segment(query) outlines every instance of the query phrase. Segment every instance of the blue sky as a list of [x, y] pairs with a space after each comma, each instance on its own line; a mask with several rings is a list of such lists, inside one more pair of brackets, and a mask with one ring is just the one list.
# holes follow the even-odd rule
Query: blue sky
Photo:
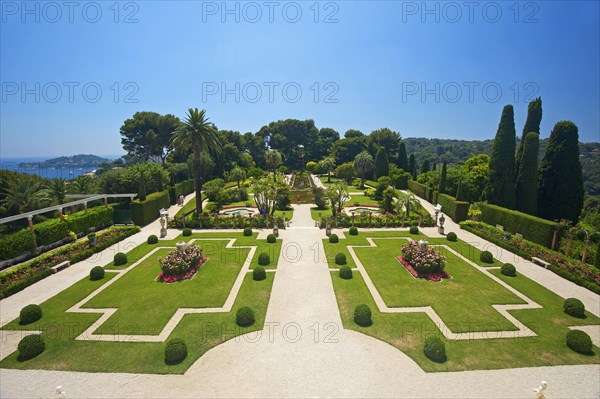
[[119, 126], [137, 111], [147, 110], [183, 116], [188, 107], [204, 108], [219, 128], [255, 132], [270, 121], [288, 118], [314, 119], [318, 127], [331, 127], [342, 133], [351, 128], [367, 132], [386, 126], [406, 137], [493, 139], [504, 104], [514, 104], [516, 128], [519, 135], [525, 120], [528, 100], [541, 95], [543, 102], [542, 137], [548, 137], [554, 124], [566, 118], [578, 124], [581, 141], [600, 141], [600, 2], [476, 2], [415, 2], [387, 1], [293, 2], [210, 2], [166, 2], [156, 1], [122, 2], [74, 2], [73, 9], [61, 2], [30, 2], [26, 10], [22, 2], [1, 1], [0, 69], [2, 89], [0, 117], [0, 157], [71, 155], [76, 153], [121, 154]]

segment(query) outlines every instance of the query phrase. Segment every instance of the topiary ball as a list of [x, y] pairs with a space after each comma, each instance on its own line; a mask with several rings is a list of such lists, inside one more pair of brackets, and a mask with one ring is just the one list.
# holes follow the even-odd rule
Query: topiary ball
[[20, 312], [20, 316], [19, 323], [22, 325], [30, 324], [38, 320], [42, 317], [42, 310], [40, 306], [36, 304], [31, 304], [22, 308]]
[[419, 228], [416, 226], [411, 226], [409, 230], [410, 234], [419, 234]]
[[246, 227], [245, 229], [244, 227], [243, 234], [245, 236], [251, 236], [252, 234], [252, 229], [250, 227]]
[[512, 277], [516, 277], [516, 270], [515, 266], [509, 263], [506, 263], [501, 266], [501, 273], [504, 275]]
[[456, 233], [452, 232], [449, 232], [446, 237], [448, 241], [455, 242], [457, 241], [457, 237]]
[[579, 330], [572, 330], [567, 333], [566, 338], [566, 342], [568, 347], [574, 351], [583, 354], [592, 354], [592, 343], [591, 339], [589, 335], [583, 331]]
[[481, 252], [480, 257], [481, 262], [487, 263], [490, 264], [494, 262], [494, 259], [492, 253], [486, 250], [486, 251]]
[[368, 305], [364, 304], [359, 304], [361, 305], [357, 305], [354, 311], [354, 322], [360, 326], [367, 327], [372, 325], [372, 314], [371, 310]]
[[179, 338], [175, 338], [168, 341], [165, 347], [165, 355], [164, 360], [167, 365], [172, 365], [181, 363], [187, 356], [188, 352], [187, 350], [187, 346], [184, 340]]
[[127, 255], [121, 252], [120, 252], [116, 254], [115, 253], [113, 261], [115, 266], [120, 266], [126, 264], [128, 261]]
[[353, 226], [349, 228], [349, 235], [358, 235], [358, 230], [356, 226]]
[[267, 242], [270, 243], [275, 243], [276, 241], [276, 236], [272, 233], [267, 236]]
[[41, 334], [35, 334], [33, 335], [29, 335], [25, 337], [19, 342], [18, 346], [19, 356], [19, 360], [25, 360], [33, 358], [44, 352], [45, 348], [44, 340]]
[[90, 280], [94, 281], [103, 279], [105, 275], [105, 271], [103, 267], [99, 266], [94, 266], [90, 271]]
[[435, 362], [442, 363], [446, 361], [447, 357], [445, 351], [445, 344], [441, 339], [436, 336], [427, 337], [424, 343], [424, 354], [431, 360]]
[[243, 327], [247, 327], [251, 325], [255, 322], [255, 317], [254, 312], [251, 308], [247, 306], [242, 306], [244, 307], [239, 308], [237, 312], [236, 313], [236, 322], [239, 326]]
[[258, 266], [254, 268], [253, 273], [253, 280], [258, 281], [264, 280], [266, 277], [266, 273], [265, 268], [261, 266]]
[[576, 298], [566, 298], [563, 304], [563, 308], [564, 312], [572, 316], [579, 318], [585, 318], [585, 306], [582, 301]]
[[346, 256], [344, 253], [340, 252], [336, 254], [335, 259], [335, 263], [338, 265], [344, 265], [347, 263]]
[[339, 238], [337, 234], [331, 234], [329, 237], [329, 243], [337, 243], [339, 242]]
[[150, 244], [157, 244], [158, 242], [158, 237], [155, 235], [150, 235], [147, 240], [147, 243]]
[[264, 252], [260, 254], [258, 260], [259, 265], [264, 266], [268, 265], [270, 262], [270, 255], [267, 253]]
[[185, 236], [191, 236], [192, 232], [193, 231], [189, 228], [184, 228], [182, 232], [182, 235]]
[[352, 279], [353, 275], [352, 274], [352, 269], [348, 266], [342, 266], [339, 270], [339, 277], [343, 279]]

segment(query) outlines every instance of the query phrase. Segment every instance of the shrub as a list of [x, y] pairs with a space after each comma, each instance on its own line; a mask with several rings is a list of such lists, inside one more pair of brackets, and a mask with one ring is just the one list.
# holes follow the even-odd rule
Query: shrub
[[105, 271], [103, 267], [99, 266], [94, 266], [90, 271], [90, 280], [94, 281], [103, 279], [105, 275]]
[[245, 236], [251, 236], [252, 234], [252, 229], [250, 227], [246, 227], [245, 229], [244, 227], [243, 234]]
[[36, 304], [31, 304], [22, 308], [20, 312], [20, 318], [19, 323], [22, 325], [30, 324], [38, 320], [42, 317], [42, 310], [40, 306]]
[[417, 226], [411, 226], [409, 230], [410, 234], [419, 234], [419, 230]]
[[256, 281], [260, 281], [265, 279], [266, 277], [266, 273], [265, 268], [261, 266], [258, 266], [254, 268], [253, 273], [253, 279]]
[[20, 360], [25, 360], [33, 358], [44, 352], [45, 348], [44, 340], [41, 334], [35, 334], [33, 335], [29, 335], [25, 337], [20, 341], [18, 345], [19, 357]]
[[349, 228], [349, 235], [358, 235], [358, 228], [354, 226], [353, 226]]
[[579, 299], [575, 298], [568, 298], [564, 300], [563, 308], [564, 312], [572, 316], [579, 318], [585, 318], [585, 306]]
[[331, 234], [329, 237], [329, 243], [338, 243], [339, 241], [339, 236], [338, 238], [337, 234]]
[[179, 338], [175, 338], [167, 342], [165, 349], [165, 363], [168, 365], [172, 365], [180, 363], [187, 357], [187, 346], [184, 340]]
[[361, 305], [357, 305], [354, 311], [354, 322], [360, 326], [367, 327], [372, 325], [372, 314], [371, 310], [368, 305], [364, 304], [359, 304]]
[[494, 262], [494, 259], [492, 253], [486, 250], [487, 251], [482, 251], [480, 254], [480, 261], [486, 263], [490, 264]]
[[455, 242], [457, 241], [457, 237], [456, 233], [452, 232], [449, 232], [446, 237], [448, 241]]
[[339, 277], [343, 279], [352, 279], [353, 275], [352, 274], [352, 269], [348, 266], [342, 266], [339, 270]]
[[26, 228], [11, 234], [3, 234], [0, 238], [0, 260], [12, 259], [34, 248], [35, 246], [34, 236], [28, 228]]
[[340, 252], [336, 254], [335, 259], [335, 263], [338, 265], [345, 265], [347, 262], [346, 257], [347, 256], [343, 253]]
[[515, 266], [509, 263], [506, 263], [501, 266], [501, 272], [502, 274], [507, 276], [514, 277], [516, 276], [516, 270]]
[[157, 244], [158, 242], [158, 237], [155, 235], [150, 235], [147, 240], [147, 243], [150, 244]]
[[276, 236], [272, 233], [267, 236], [267, 242], [270, 243], [275, 243], [276, 241]]
[[270, 256], [268, 253], [264, 252], [260, 253], [258, 260], [259, 265], [264, 266], [269, 264], [270, 262]]
[[52, 220], [47, 220], [34, 226], [34, 230], [36, 237], [37, 243], [40, 245], [47, 245], [61, 240], [68, 237], [70, 230], [68, 224], [59, 219], [50, 219]]
[[568, 347], [574, 351], [583, 354], [592, 354], [592, 343], [591, 339], [589, 335], [583, 331], [579, 330], [572, 330], [567, 333], [566, 338], [566, 342]]
[[192, 232], [193, 231], [189, 228], [184, 228], [182, 232], [182, 235], [185, 236], [191, 236]]
[[128, 261], [127, 255], [121, 252], [120, 252], [114, 255], [114, 265], [116, 266], [120, 266], [126, 264]]
[[427, 337], [424, 343], [424, 354], [431, 360], [435, 362], [442, 363], [446, 361], [447, 359], [445, 351], [445, 345], [443, 341], [439, 338], [435, 336]]
[[242, 306], [244, 307], [239, 308], [236, 313], [236, 322], [239, 326], [243, 327], [247, 327], [251, 325], [255, 322], [255, 317], [254, 312], [251, 308], [247, 306]]

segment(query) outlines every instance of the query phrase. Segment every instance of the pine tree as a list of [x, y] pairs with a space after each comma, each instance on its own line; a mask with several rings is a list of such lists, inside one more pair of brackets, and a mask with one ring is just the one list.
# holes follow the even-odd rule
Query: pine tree
[[540, 125], [542, 117], [542, 103], [541, 96], [532, 101], [528, 105], [528, 112], [526, 122], [523, 129], [522, 135], [519, 146], [517, 151], [516, 160], [516, 175], [518, 176], [521, 167], [521, 163], [524, 147], [524, 145], [527, 134], [531, 132], [540, 133]]
[[374, 168], [374, 173], [375, 181], [381, 177], [389, 175], [389, 164], [387, 156], [384, 147], [379, 147], [376, 154]]
[[[412, 174], [414, 175], [415, 170], [416, 168], [416, 164], [415, 155], [413, 154], [411, 154], [409, 158], [407, 171]], [[415, 179], [415, 177], [412, 178]]]
[[141, 172], [139, 186], [138, 197], [139, 201], [145, 201], [147, 196], [146, 186], [144, 174], [142, 173]]
[[527, 214], [535, 215], [537, 208], [537, 194], [538, 166], [539, 134], [535, 132], [530, 132], [525, 136], [521, 161], [521, 167], [518, 174], [516, 184], [516, 209]]
[[489, 176], [488, 185], [486, 191], [487, 200], [491, 203], [507, 208], [514, 209], [515, 205], [515, 184], [516, 180], [515, 171], [515, 153], [516, 141], [514, 119], [514, 113], [512, 105], [506, 105], [503, 110], [497, 132], [492, 149], [489, 166]]
[[540, 166], [538, 189], [538, 215], [549, 220], [564, 219], [571, 220], [575, 225], [578, 221], [583, 204], [584, 192], [581, 165], [579, 160], [578, 129], [572, 121], [560, 121], [554, 127], [551, 133], [545, 153]]
[[440, 183], [439, 182], [438, 192], [441, 194], [445, 194], [446, 190], [447, 170], [447, 165], [446, 161], [443, 161], [441, 172]]
[[402, 169], [405, 171], [410, 172], [408, 160], [405, 143], [402, 140], [399, 144], [398, 151], [398, 155], [397, 164], [398, 168]]
[[421, 173], [427, 173], [430, 169], [430, 164], [428, 160], [424, 160], [421, 167]]

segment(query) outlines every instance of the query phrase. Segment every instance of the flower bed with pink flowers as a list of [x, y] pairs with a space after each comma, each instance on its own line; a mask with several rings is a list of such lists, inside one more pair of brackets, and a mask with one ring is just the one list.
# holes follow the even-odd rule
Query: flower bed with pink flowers
[[441, 254], [431, 248], [421, 249], [416, 241], [408, 241], [402, 248], [403, 256], [398, 256], [397, 259], [414, 278], [422, 278], [431, 281], [438, 282], [444, 279], [452, 278], [444, 269], [446, 262], [446, 258]]
[[158, 276], [156, 280], [165, 283], [171, 283], [179, 281], [191, 279], [205, 262], [207, 260], [203, 256], [202, 250], [197, 244], [191, 244], [186, 247], [184, 251], [180, 251], [176, 250], [172, 251], [164, 258], [159, 257], [158, 260], [161, 268], [161, 272]]

